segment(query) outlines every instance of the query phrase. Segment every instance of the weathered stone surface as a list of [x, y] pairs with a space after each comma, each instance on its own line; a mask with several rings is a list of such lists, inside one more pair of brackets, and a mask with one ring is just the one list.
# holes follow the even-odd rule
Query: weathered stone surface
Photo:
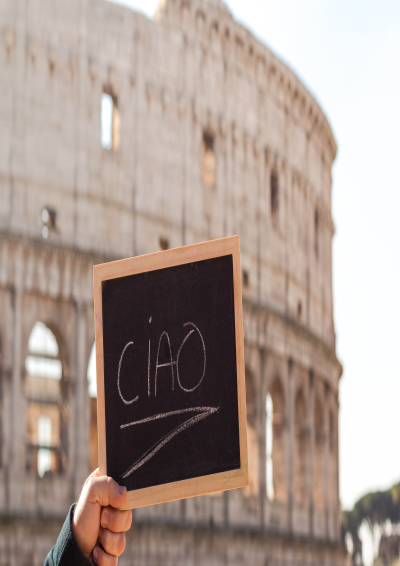
[[[61, 525], [47, 522], [52, 517], [61, 520], [89, 472], [90, 410], [86, 374], [93, 338], [92, 266], [103, 261], [151, 252], [165, 246], [174, 247], [238, 233], [241, 237], [250, 467], [252, 482], [247, 490], [162, 505], [134, 511], [134, 524], [121, 564], [344, 564], [340, 544], [340, 506], [338, 488], [338, 383], [342, 370], [335, 353], [332, 287], [331, 169], [337, 145], [321, 108], [290, 69], [232, 18], [222, 0], [162, 1], [153, 22], [131, 10], [100, 0], [0, 0], [0, 81], [2, 94], [0, 109], [0, 512], [7, 518], [0, 528], [0, 564], [41, 564]], [[67, 425], [63, 473], [39, 476], [26, 468], [27, 439], [26, 359], [30, 332], [39, 319], [56, 335], [63, 363], [63, 418]], [[118, 151], [103, 149], [100, 142], [100, 108], [102, 92], [111, 93], [120, 118]], [[269, 391], [273, 404], [273, 448], [266, 447], [266, 398]], [[46, 240], [42, 238], [44, 208], [56, 212], [55, 225]], [[266, 496], [266, 459], [272, 460], [274, 498]]]

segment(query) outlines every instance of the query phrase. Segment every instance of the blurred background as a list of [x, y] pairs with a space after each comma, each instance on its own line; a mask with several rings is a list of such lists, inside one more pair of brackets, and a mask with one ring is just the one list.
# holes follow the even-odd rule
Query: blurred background
[[[135, 512], [143, 534], [132, 534], [125, 559], [127, 564], [179, 563], [179, 548], [198, 546], [190, 536], [202, 529], [204, 551], [195, 563], [304, 564], [399, 564], [400, 531], [400, 458], [396, 443], [400, 381], [396, 356], [400, 318], [399, 183], [397, 172], [400, 119], [400, 5], [397, 1], [257, 0], [130, 1], [34, 2], [0, 0], [3, 133], [0, 137], [1, 300], [3, 315], [1, 331], [1, 511], [8, 517], [23, 516], [20, 531], [35, 517], [60, 519], [89, 469], [96, 466], [95, 352], [93, 348], [91, 266], [96, 263], [237, 233], [241, 236], [242, 250], [250, 459], [255, 470], [249, 491]], [[3, 562], [19, 556], [19, 563], [39, 563], [52, 535], [50, 528], [28, 539], [25, 555], [14, 545]], [[157, 558], [150, 550], [134, 550], [160, 535], [168, 551]], [[219, 528], [216, 546], [212, 548], [209, 530]], [[234, 535], [237, 541], [229, 556], [223, 550]], [[49, 504], [57, 493], [57, 509]], [[258, 542], [247, 542], [248, 531]]]

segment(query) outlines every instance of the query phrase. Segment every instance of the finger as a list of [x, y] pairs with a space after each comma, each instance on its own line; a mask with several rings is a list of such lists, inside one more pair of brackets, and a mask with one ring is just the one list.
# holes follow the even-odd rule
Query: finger
[[105, 476], [97, 477], [93, 475], [89, 478], [85, 488], [86, 494], [86, 498], [89, 503], [99, 503], [102, 507], [106, 507], [110, 505], [116, 508], [122, 506], [126, 498], [127, 491], [125, 486], [119, 486], [111, 477]]
[[99, 540], [105, 552], [111, 555], [120, 556], [124, 551], [126, 543], [125, 537], [125, 533], [114, 533], [105, 528], [100, 527], [99, 532]]
[[128, 531], [130, 529], [132, 521], [132, 514], [130, 510], [117, 510], [112, 507], [108, 506], [103, 508], [101, 514], [101, 526], [115, 533], [120, 533]]
[[105, 552], [105, 551], [98, 546], [96, 546], [93, 552], [93, 557], [94, 563], [98, 566], [117, 566], [118, 564], [118, 558]]

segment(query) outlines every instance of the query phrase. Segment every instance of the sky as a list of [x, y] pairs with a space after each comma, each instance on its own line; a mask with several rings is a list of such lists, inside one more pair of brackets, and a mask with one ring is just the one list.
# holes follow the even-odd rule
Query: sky
[[[399, 179], [400, 149], [400, 1], [392, 0], [227, 0], [226, 4], [234, 16], [289, 65], [315, 97], [329, 120], [338, 144], [338, 153], [333, 169], [333, 192], [332, 209], [336, 232], [333, 244], [333, 276], [335, 323], [337, 338], [337, 354], [344, 368], [340, 386], [340, 487], [342, 506], [348, 510], [365, 493], [372, 490], [385, 489], [400, 481], [400, 409], [400, 365], [398, 357], [400, 337], [400, 183]], [[138, 9], [152, 18], [159, 0], [119, 0], [118, 3]]]

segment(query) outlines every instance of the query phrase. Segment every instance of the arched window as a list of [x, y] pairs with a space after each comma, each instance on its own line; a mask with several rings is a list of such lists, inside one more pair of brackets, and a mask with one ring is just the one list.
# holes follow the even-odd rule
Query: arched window
[[104, 149], [116, 151], [119, 149], [120, 141], [120, 116], [117, 98], [110, 87], [106, 87], [102, 93], [101, 102], [101, 144]]
[[324, 505], [324, 495], [323, 490], [324, 470], [323, 466], [324, 460], [324, 442], [325, 434], [324, 436], [323, 416], [322, 405], [319, 397], [317, 397], [315, 401], [314, 418], [315, 439], [314, 452], [314, 500], [316, 508], [323, 509]]
[[28, 353], [25, 364], [26, 371], [25, 392], [27, 403], [27, 453], [26, 466], [28, 470], [37, 472], [41, 478], [48, 472], [59, 472], [65, 470], [67, 465], [66, 448], [67, 429], [66, 418], [68, 413], [66, 409], [63, 364], [60, 357], [59, 346], [55, 337], [51, 330], [43, 322], [37, 322], [34, 326], [28, 342]]
[[330, 454], [334, 454], [335, 444], [335, 430], [334, 417], [332, 409], [329, 412], [329, 450]]
[[96, 371], [96, 361], [95, 344], [93, 344], [89, 361], [87, 374], [88, 376], [88, 387], [90, 402], [90, 436], [89, 459], [89, 469], [92, 471], [98, 467], [98, 445], [97, 422], [97, 394]]
[[272, 171], [270, 178], [270, 207], [272, 219], [275, 220], [277, 219], [279, 210], [279, 179], [277, 171]]
[[314, 249], [316, 258], [318, 259], [319, 253], [319, 216], [318, 209], [316, 206], [314, 213]]
[[284, 431], [284, 398], [282, 386], [279, 379], [275, 379], [266, 398], [266, 489], [268, 498], [283, 502], [286, 500], [286, 477], [285, 454]]
[[216, 170], [215, 143], [215, 139], [213, 134], [208, 131], [203, 131], [202, 156], [202, 179], [203, 183], [206, 187], [213, 188], [215, 185]]
[[245, 493], [254, 495], [258, 493], [259, 489], [259, 446], [256, 428], [256, 401], [257, 397], [254, 378], [252, 372], [246, 369], [245, 377], [246, 381], [246, 397], [247, 419], [247, 432], [248, 454], [249, 480], [249, 487], [245, 489]]
[[303, 391], [302, 389], [296, 394], [295, 405], [295, 448], [294, 459], [295, 463], [294, 468], [294, 488], [297, 501], [302, 504], [305, 504], [307, 500], [307, 440], [306, 417], [306, 411]]

